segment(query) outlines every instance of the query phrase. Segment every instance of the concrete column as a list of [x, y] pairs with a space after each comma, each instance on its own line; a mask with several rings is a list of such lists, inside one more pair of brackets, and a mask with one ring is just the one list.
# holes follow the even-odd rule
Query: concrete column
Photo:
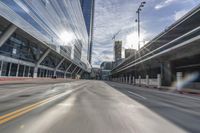
[[157, 88], [161, 88], [161, 75], [159, 74], [157, 74], [157, 81], [158, 85], [157, 83]]
[[176, 88], [177, 90], [181, 90], [182, 89], [181, 86], [182, 88], [181, 84], [183, 77], [183, 76], [182, 72], [177, 72], [176, 75], [176, 81], [177, 79]]
[[56, 76], [56, 74], [57, 70], [55, 68], [54, 73], [53, 75]]
[[11, 72], [12, 63], [10, 63], [8, 76], [10, 76]]
[[3, 61], [1, 61], [0, 70], [0, 76], [2, 76], [3, 63]]
[[28, 73], [28, 77], [30, 77], [30, 73], [31, 67], [29, 65]]
[[129, 83], [130, 85], [132, 81], [131, 80], [131, 74], [129, 77]]
[[7, 29], [5, 32], [4, 31], [0, 38], [0, 47], [4, 44], [15, 31], [17, 28], [14, 24], [11, 24]]
[[35, 66], [34, 69], [33, 74], [33, 78], [37, 78], [38, 68], [38, 66]]
[[23, 78], [25, 76], [25, 72], [26, 66], [24, 64], [23, 71]]
[[19, 64], [17, 64], [17, 66], [16, 77], [18, 77], [19, 69]]
[[150, 87], [149, 86], [149, 75], [146, 75], [146, 86]]
[[128, 76], [126, 76], [126, 84], [128, 84]]
[[47, 79], [48, 75], [48, 70], [46, 70], [46, 74], [45, 76]]
[[135, 77], [133, 75], [132, 80], [132, 84], [135, 85]]
[[170, 86], [172, 84], [173, 78], [173, 72], [174, 68], [172, 63], [170, 62], [165, 62], [161, 64], [161, 77], [162, 85], [166, 86]]
[[139, 76], [139, 85], [141, 85], [141, 76]]

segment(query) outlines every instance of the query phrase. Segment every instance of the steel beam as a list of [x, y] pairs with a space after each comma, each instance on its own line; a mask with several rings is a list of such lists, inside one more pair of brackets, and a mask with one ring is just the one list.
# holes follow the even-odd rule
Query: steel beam
[[38, 67], [40, 64], [50, 52], [51, 50], [52, 49], [47, 49], [44, 53], [36, 63], [34, 68], [34, 72], [33, 77], [36, 78], [37, 77]]
[[71, 67], [72, 65], [72, 63], [71, 63], [66, 70], [65, 72], [66, 74]]
[[10, 24], [5, 32], [4, 31], [0, 38], [0, 47], [4, 44], [15, 31], [17, 28], [18, 27], [13, 24], [11, 24], [11, 26]]
[[78, 73], [82, 70], [81, 69], [80, 67], [76, 74], [80, 74]]
[[65, 59], [64, 57], [58, 64], [55, 69], [54, 72], [54, 76], [56, 76], [56, 73], [58, 69], [64, 61]]
[[74, 73], [78, 66], [76, 66], [72, 72], [72, 75]]

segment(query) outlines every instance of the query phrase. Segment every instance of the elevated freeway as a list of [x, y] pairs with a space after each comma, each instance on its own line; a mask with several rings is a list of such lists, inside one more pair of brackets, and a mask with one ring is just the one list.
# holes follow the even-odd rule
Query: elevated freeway
[[199, 56], [200, 58], [200, 50], [199, 46], [200, 42], [200, 6], [198, 6], [192, 10], [177, 21], [158, 35], [143, 47], [139, 50], [138, 50], [136, 54], [131, 56], [119, 65], [113, 69], [111, 77], [115, 80], [130, 83], [136, 83], [135, 79], [156, 79], [159, 75], [160, 79], [160, 85], [171, 86], [178, 77], [182, 78], [182, 79], [188, 75], [197, 75], [194, 82], [198, 82], [198, 78], [200, 67]]

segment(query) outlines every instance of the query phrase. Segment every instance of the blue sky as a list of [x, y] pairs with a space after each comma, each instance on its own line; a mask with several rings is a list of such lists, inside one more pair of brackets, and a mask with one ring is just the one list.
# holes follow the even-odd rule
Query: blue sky
[[[128, 48], [137, 48], [137, 24], [135, 23], [136, 15], [136, 11], [141, 1], [142, 0], [96, 0], [94, 26], [94, 38], [92, 63], [93, 67], [99, 67], [102, 61], [113, 61], [113, 42], [112, 38], [114, 34], [120, 31], [118, 35], [116, 36], [116, 40], [123, 40], [123, 49]], [[146, 4], [141, 13], [141, 35], [143, 41], [147, 42], [154, 38], [154, 37], [165, 29], [193, 8], [200, 4], [200, 0], [146, 0]]]

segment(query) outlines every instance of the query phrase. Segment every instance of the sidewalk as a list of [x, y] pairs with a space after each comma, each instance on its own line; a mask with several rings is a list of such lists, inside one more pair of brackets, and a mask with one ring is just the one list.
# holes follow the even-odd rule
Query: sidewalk
[[55, 79], [51, 78], [25, 78], [21, 77], [23, 78], [19, 77], [18, 78], [16, 77], [10, 77], [12, 78], [8, 77], [10, 78], [0, 78], [0, 85], [7, 84], [21, 84], [19, 83], [23, 84], [22, 83], [26, 84], [27, 82], [27, 84], [36, 83], [51, 83], [62, 82], [69, 81], [67, 82], [73, 81], [76, 79], [72, 79], [66, 78], [68, 79], [60, 78]]

